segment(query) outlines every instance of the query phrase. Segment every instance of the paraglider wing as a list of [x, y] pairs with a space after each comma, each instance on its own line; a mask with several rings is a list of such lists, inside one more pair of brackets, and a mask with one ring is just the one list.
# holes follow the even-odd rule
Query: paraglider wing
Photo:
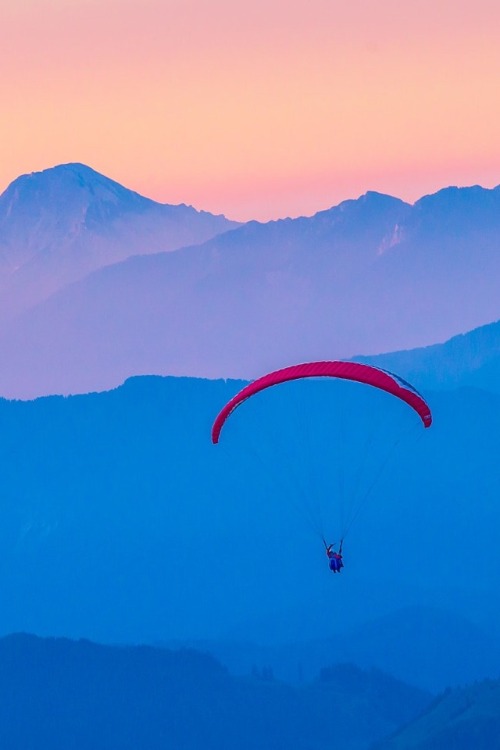
[[218, 443], [222, 428], [230, 414], [247, 399], [265, 389], [289, 381], [311, 377], [333, 377], [363, 383], [385, 391], [404, 401], [417, 412], [421, 419], [425, 428], [431, 427], [432, 419], [431, 410], [421, 395], [408, 383], [396, 375], [384, 370], [368, 365], [359, 363], [339, 361], [321, 361], [295, 365], [275, 371], [261, 377], [246, 386], [227, 403], [216, 417], [212, 429], [212, 443]]

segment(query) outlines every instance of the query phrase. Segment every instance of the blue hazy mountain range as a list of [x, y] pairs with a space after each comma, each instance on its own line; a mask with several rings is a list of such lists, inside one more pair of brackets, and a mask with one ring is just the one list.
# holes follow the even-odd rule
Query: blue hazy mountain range
[[[50, 173], [64, 179], [64, 190], [46, 195], [51, 218], [40, 231], [37, 221], [44, 198], [42, 188], [28, 212], [11, 211], [12, 188], [2, 198], [4, 209], [0, 225], [0, 244], [9, 243], [9, 257], [30, 255], [25, 246], [43, 236], [43, 247], [35, 256], [36, 273], [26, 282], [22, 267], [15, 272], [15, 294], [4, 294], [5, 315], [13, 313], [26, 295], [46, 297], [43, 278], [60, 289], [4, 326], [0, 336], [0, 391], [4, 396], [27, 398], [43, 394], [88, 392], [118, 386], [126, 377], [144, 374], [249, 378], [299, 359], [325, 359], [369, 355], [429, 345], [499, 319], [500, 237], [500, 188], [447, 188], [410, 205], [396, 198], [371, 192], [311, 216], [265, 223], [250, 222], [234, 229], [226, 220], [183, 207], [159, 207], [94, 174], [91, 181], [86, 168], [74, 166]], [[200, 233], [186, 241], [199, 244], [159, 254], [157, 249], [179, 247], [181, 228]], [[163, 215], [167, 217], [158, 232], [143, 227], [142, 218]], [[82, 279], [79, 263], [89, 256], [102, 266]], [[79, 281], [63, 285], [61, 276], [77, 268]], [[29, 179], [48, 185], [50, 175], [43, 174]], [[93, 183], [92, 204], [85, 185]], [[122, 191], [127, 212], [121, 219]], [[202, 242], [204, 231], [213, 238]], [[89, 218], [83, 208], [92, 205]]]
[[16, 178], [0, 196], [0, 322], [46, 298], [55, 291], [99, 268], [115, 263], [133, 255], [169, 251], [186, 245], [204, 241], [239, 224], [186, 205], [161, 204], [126, 188], [82, 164], [67, 164]]
[[[231, 418], [217, 447], [210, 443], [210, 425], [221, 406], [242, 386], [243, 382], [186, 378], [135, 377], [114, 391], [70, 397], [49, 397], [30, 402], [0, 401], [0, 448], [4, 461], [0, 482], [2, 521], [0, 528], [0, 630], [91, 638], [102, 642], [235, 641], [265, 647], [340, 639], [354, 661], [399, 672], [397, 676], [432, 688], [500, 673], [497, 594], [500, 584], [498, 438], [500, 434], [500, 394], [457, 384], [449, 390], [424, 392], [434, 413], [434, 425], [427, 431], [406, 404], [371, 388], [328, 380], [302, 382], [270, 390], [244, 405]], [[336, 577], [327, 568], [320, 532], [333, 542], [347, 528], [344, 572]], [[330, 643], [321, 653], [339, 657], [338, 644]], [[471, 646], [460, 663], [456, 654], [467, 640]], [[292, 654], [286, 668], [297, 673], [297, 660]], [[305, 669], [314, 664], [315, 655], [303, 660]], [[417, 634], [425, 629], [426, 650]], [[420, 672], [416, 672], [416, 654], [421, 654]]]
[[430, 696], [377, 671], [364, 672], [348, 664], [325, 669], [310, 684], [294, 687], [275, 681], [269, 672], [244, 679], [232, 677], [210, 656], [189, 650], [173, 651], [148, 647], [106, 647], [83, 641], [74, 642], [61, 639], [41, 639], [23, 634], [0, 639], [0, 740], [2, 747], [36, 750], [127, 750], [171, 748], [218, 750], [273, 750], [290, 746], [297, 750], [313, 750], [330, 745], [332, 734], [345, 750], [363, 750], [417, 715], [428, 704]]
[[166, 644], [173, 648], [189, 646], [212, 654], [234, 674], [247, 675], [256, 670], [272, 669], [277, 678], [291, 684], [301, 684], [305, 680], [312, 680], [326, 664], [337, 664], [346, 660], [366, 668], [382, 668], [391, 674], [409, 683], [438, 693], [447, 686], [472, 682], [487, 675], [500, 675], [500, 640], [497, 633], [470, 623], [469, 612], [458, 614], [434, 607], [416, 605], [405, 607], [357, 626], [348, 627], [329, 638], [262, 645], [258, 642], [266, 638], [263, 627], [256, 631], [254, 643], [246, 640], [176, 641]]

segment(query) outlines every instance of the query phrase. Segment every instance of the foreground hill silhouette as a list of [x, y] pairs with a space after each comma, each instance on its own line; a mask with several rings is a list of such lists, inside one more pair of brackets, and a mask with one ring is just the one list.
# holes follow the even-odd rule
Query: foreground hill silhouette
[[373, 750], [442, 750], [446, 749], [461, 750], [498, 750], [500, 746], [500, 680], [487, 680], [468, 686], [447, 691], [436, 699], [423, 713], [420, 717], [396, 733], [389, 739], [373, 746]]
[[37, 638], [23, 634], [0, 639], [0, 741], [3, 747], [36, 750], [126, 750], [172, 748], [218, 750], [272, 750], [289, 747], [299, 750], [318, 750], [328, 745], [333, 735], [345, 750], [365, 750], [373, 739], [378, 739], [419, 713], [429, 700], [429, 695], [376, 671], [365, 672], [349, 666], [335, 667], [323, 671], [320, 679], [301, 688], [292, 688], [273, 680], [269, 673], [250, 679], [232, 678], [212, 657], [193, 651], [170, 651], [145, 647], [106, 647], [87, 642]]

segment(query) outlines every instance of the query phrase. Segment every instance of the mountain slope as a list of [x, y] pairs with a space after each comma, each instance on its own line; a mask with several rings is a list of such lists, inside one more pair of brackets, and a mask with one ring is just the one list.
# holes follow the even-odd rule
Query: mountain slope
[[500, 682], [496, 680], [488, 680], [473, 685], [447, 691], [433, 702], [429, 708], [417, 719], [385, 741], [373, 746], [373, 750], [441, 750], [445, 748], [456, 750], [498, 750], [500, 746]]
[[359, 360], [397, 373], [418, 387], [424, 389], [438, 389], [465, 386], [472, 386], [500, 392], [500, 321], [476, 329], [468, 333], [459, 335], [442, 344], [414, 350], [395, 352], [374, 357], [356, 358]]
[[56, 290], [98, 268], [112, 264], [133, 255], [172, 250], [187, 244], [202, 242], [239, 224], [184, 205], [176, 206], [164, 205], [143, 197], [82, 164], [67, 164], [17, 178], [0, 197], [0, 288], [2, 292], [1, 314], [8, 317], [45, 298]]
[[198, 247], [146, 257], [136, 257], [94, 273], [63, 290], [12, 324], [0, 339], [0, 393], [10, 397], [25, 397], [56, 392], [69, 393], [112, 387], [129, 375], [150, 373], [215, 377], [254, 377], [267, 370], [300, 360], [353, 356], [429, 344], [499, 317], [498, 280], [500, 276], [500, 189], [447, 189], [410, 206], [387, 196], [371, 194], [308, 218], [249, 225], [230, 231]]

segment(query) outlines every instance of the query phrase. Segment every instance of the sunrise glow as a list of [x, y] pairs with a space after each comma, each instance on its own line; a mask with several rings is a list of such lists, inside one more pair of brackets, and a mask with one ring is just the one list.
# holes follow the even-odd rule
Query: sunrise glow
[[28, 0], [1, 10], [0, 36], [2, 106], [0, 120], [0, 190], [20, 174], [71, 161], [83, 162], [132, 189], [163, 202], [184, 203], [242, 220], [309, 214], [373, 189], [412, 201], [449, 184], [494, 186], [500, 182], [500, 143], [498, 138], [500, 57], [500, 4], [490, 1], [439, 0], [414, 3], [320, 0], [234, 2], [225, 0]]

